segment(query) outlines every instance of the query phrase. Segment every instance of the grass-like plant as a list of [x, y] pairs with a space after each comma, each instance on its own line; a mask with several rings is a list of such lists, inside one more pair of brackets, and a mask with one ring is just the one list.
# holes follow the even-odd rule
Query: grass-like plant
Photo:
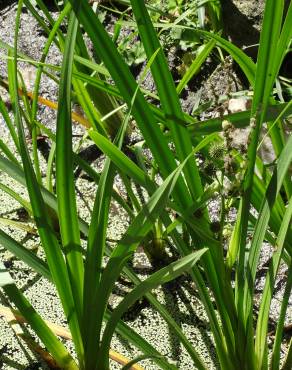
[[[138, 32], [148, 59], [146, 70], [150, 69], [157, 89], [158, 108], [147, 101], [147, 94], [133, 76], [114, 43], [87, 1], [67, 1], [55, 22], [41, 0], [36, 1], [44, 16], [45, 21], [30, 1], [19, 0], [13, 47], [0, 42], [8, 51], [8, 81], [3, 83], [9, 90], [14, 120], [10, 118], [5, 104], [0, 99], [0, 111], [15, 144], [14, 151], [1, 141], [0, 169], [27, 188], [30, 203], [1, 183], [0, 188], [20, 203], [33, 217], [46, 258], [42, 260], [4, 232], [0, 230], [0, 243], [41, 275], [54, 283], [65, 314], [75, 347], [77, 362], [27, 300], [6, 271], [0, 273], [1, 285], [5, 293], [38, 336], [61, 369], [109, 370], [109, 353], [112, 336], [116, 331], [141, 351], [143, 356], [133, 360], [128, 367], [143, 358], [152, 358], [160, 369], [176, 369], [162, 354], [121, 320], [123, 314], [140, 297], [145, 296], [167, 323], [189, 354], [195, 368], [206, 370], [208, 366], [167, 310], [150, 291], [187, 271], [194, 283], [209, 320], [215, 347], [218, 366], [223, 370], [243, 369], [280, 369], [280, 354], [285, 315], [292, 284], [291, 247], [292, 189], [290, 167], [292, 156], [292, 138], [284, 135], [283, 118], [291, 113], [291, 103], [280, 104], [273, 95], [273, 88], [292, 37], [292, 3], [284, 16], [284, 0], [267, 0], [265, 10], [256, 64], [239, 49], [218, 34], [177, 24], [171, 26], [188, 28], [189, 39], [200, 37], [206, 43], [179, 84], [175, 85], [155, 29], [144, 2], [137, 0], [130, 1], [135, 22], [130, 24]], [[231, 55], [245, 74], [252, 88], [252, 105], [250, 110], [199, 123], [183, 111], [179, 99], [180, 93], [216, 45]], [[158, 233], [174, 247], [179, 258], [151, 275], [142, 283], [127, 263], [138, 246], [158, 229]], [[73, 99], [78, 101], [85, 113], [85, 119], [79, 119], [87, 128], [88, 135], [107, 158], [99, 174], [72, 149], [72, 103]], [[18, 52], [18, 35], [23, 2], [48, 35], [41, 62], [34, 61]], [[42, 72], [59, 83], [56, 135], [37, 120], [38, 89]], [[89, 226], [78, 215], [73, 167], [76, 163], [98, 184]], [[280, 262], [287, 264], [288, 275], [272, 350], [268, 346], [267, 338], [270, 306]], [[110, 204], [113, 198], [128, 212], [130, 220], [127, 230], [114, 248], [108, 246], [106, 240]], [[131, 160], [122, 149], [129, 122], [133, 117], [144, 141], [144, 147], [150, 150], [153, 157], [151, 169], [142, 151], [137, 151], [137, 162]], [[274, 247], [265, 281], [258, 313], [254, 311], [254, 292], [261, 249], [265, 239]], [[276, 157], [274, 166], [267, 169], [257, 154], [262, 126], [266, 121]], [[120, 274], [124, 274], [136, 286], [111, 313], [106, 306]], [[221, 143], [223, 136], [236, 127], [249, 127], [250, 131], [246, 154]], [[47, 174], [48, 180], [44, 186], [38, 161], [37, 135], [42, 130], [52, 142]], [[35, 89], [32, 94], [19, 84], [17, 61], [21, 58], [38, 67]], [[46, 57], [53, 41], [64, 54], [60, 79], [51, 70], [58, 67], [46, 65]], [[221, 215], [219, 225], [215, 228], [209, 217], [207, 203], [214, 195], [221, 199]], [[215, 178], [197, 165], [196, 156], [200, 152], [217, 173], [225, 159], [231, 161]], [[206, 2], [207, 9], [213, 18], [215, 32], [222, 27], [220, 2]], [[230, 223], [226, 216], [228, 203], [237, 207], [237, 217], [230, 236], [226, 238], [224, 232]], [[128, 201], [114, 190], [114, 178], [117, 173], [123, 180], [129, 195]], [[127, 111], [114, 117], [112, 125], [104, 126], [103, 114], [120, 112], [117, 102], [126, 103]], [[100, 64], [89, 57], [81, 27], [90, 39]], [[238, 179], [237, 189], [226, 194], [223, 183], [223, 178]], [[143, 204], [133, 190], [134, 185], [140, 186], [149, 196]], [[282, 369], [291, 369], [292, 353], [291, 342], [283, 364]], [[24, 121], [30, 129], [32, 136], [32, 151], [25, 140]], [[56, 194], [51, 182], [54, 161], [56, 166]], [[66, 18], [68, 22], [66, 38], [59, 28]], [[80, 240], [85, 237], [88, 242], [85, 249]], [[103, 269], [104, 256], [110, 257]], [[162, 179], [162, 185], [157, 185], [156, 178]], [[252, 207], [258, 213], [255, 219]], [[158, 28], [166, 25], [157, 23]]]

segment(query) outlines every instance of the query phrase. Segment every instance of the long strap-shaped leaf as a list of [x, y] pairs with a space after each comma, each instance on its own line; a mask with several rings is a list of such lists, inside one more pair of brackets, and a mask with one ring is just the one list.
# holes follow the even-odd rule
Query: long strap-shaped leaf
[[72, 146], [71, 100], [71, 78], [72, 72], [73, 54], [78, 22], [73, 12], [71, 12], [65, 46], [62, 68], [59, 90], [59, 105], [57, 119], [56, 150], [56, 180], [59, 220], [62, 242], [67, 264], [68, 273], [71, 284], [74, 299], [80, 325], [82, 321], [83, 293], [83, 288], [84, 270], [81, 250], [81, 246], [75, 192], [73, 169]]
[[[174, 82], [167, 64], [166, 59], [158, 39], [145, 5], [143, 1], [132, 0], [131, 2], [137, 25], [148, 59], [152, 56], [155, 51], [159, 49], [157, 56], [151, 66], [151, 70], [155, 81], [164, 114], [170, 128], [175, 145], [178, 157], [181, 162], [192, 152], [192, 144], [189, 135], [183, 126], [178, 124], [179, 121], [185, 121]], [[202, 193], [202, 187], [200, 178], [194, 157], [185, 165], [184, 172], [189, 189], [192, 195], [193, 199], [197, 199]]]
[[[283, 5], [282, 1], [272, 1], [267, 1], [265, 17], [268, 21], [264, 23], [262, 40], [261, 42], [263, 45], [259, 52], [259, 63], [255, 89], [256, 89], [258, 80], [258, 89], [255, 93], [253, 104], [253, 112], [261, 101], [266, 108], [269, 97], [266, 86], [272, 87], [272, 83], [269, 76], [261, 70], [267, 64], [274, 73], [273, 77], [274, 79], [280, 66], [275, 66], [273, 55], [270, 49], [271, 45], [277, 45], [279, 36], [282, 19]], [[262, 209], [253, 238], [252, 245], [250, 250], [249, 261], [248, 275], [250, 275], [245, 286], [245, 294], [247, 293], [249, 284], [254, 280], [256, 267], [258, 259], [260, 246], [263, 239], [270, 215], [270, 210], [275, 202], [277, 196], [280, 190], [292, 159], [291, 152], [292, 139], [290, 138], [282, 151], [278, 161], [277, 167], [270, 182], [270, 184], [266, 194], [266, 198], [263, 202]], [[251, 151], [250, 159], [255, 160], [255, 150], [254, 146]], [[276, 35], [270, 35], [272, 25], [268, 22], [272, 22]], [[262, 112], [260, 120], [257, 125], [259, 128], [264, 117], [264, 112]], [[278, 51], [283, 56], [287, 46], [285, 43], [282, 50]], [[258, 133], [256, 132], [252, 140], [257, 142]], [[277, 61], [281, 63], [282, 57], [278, 57]], [[249, 186], [252, 185], [251, 175], [249, 181]], [[275, 13], [276, 19], [272, 18]], [[260, 131], [257, 127], [255, 131]], [[256, 143], [251, 143], [252, 146]], [[261, 221], [264, 224], [260, 225]], [[275, 191], [273, 194], [271, 190]], [[290, 5], [290, 11], [292, 8]]]
[[[114, 178], [116, 171], [114, 164], [109, 157], [106, 160], [100, 179], [97, 190], [91, 219], [88, 236], [88, 243], [86, 257], [86, 266], [84, 284], [84, 327], [86, 350], [85, 365], [90, 368], [92, 354], [90, 349], [95, 347], [98, 338], [89, 336], [86, 334], [91, 326], [96, 325], [96, 313], [97, 307], [93, 305], [96, 301], [96, 297], [100, 282], [102, 263], [105, 251], [107, 228], [109, 217], [109, 211], [113, 187]], [[121, 148], [126, 131], [130, 115], [128, 115], [121, 127], [116, 139], [117, 147]]]
[[[109, 210], [113, 187], [114, 177], [116, 171], [115, 166], [110, 157], [107, 157], [98, 186], [95, 199], [88, 235], [88, 243], [86, 257], [86, 264], [84, 284], [84, 333], [90, 332], [90, 327], [96, 325], [96, 318], [95, 311], [99, 308], [94, 305], [96, 301], [100, 281], [102, 265], [106, 243], [106, 234], [109, 217]], [[95, 347], [97, 341], [99, 341], [100, 333], [97, 332], [97, 337], [84, 336], [86, 348], [86, 353], [85, 364], [90, 366], [92, 354], [90, 349]], [[118, 149], [121, 149], [124, 138], [131, 114], [131, 110], [129, 110], [119, 131], [115, 140]], [[103, 135], [98, 134], [100, 137], [105, 139]], [[131, 101], [134, 102], [136, 94]]]
[[[274, 45], [277, 52], [270, 54], [270, 61], [269, 68], [266, 72], [269, 77], [266, 82], [263, 100], [264, 102], [262, 106], [263, 110], [263, 113], [267, 111], [268, 107], [268, 102], [271, 90], [274, 84], [275, 79], [278, 74], [284, 58], [288, 49], [292, 36], [292, 5], [291, 1], [289, 6], [279, 39], [276, 39]], [[277, 156], [280, 155], [282, 149], [284, 145], [284, 134], [281, 123], [279, 121], [275, 126], [274, 122], [268, 122], [268, 127], [273, 147]], [[292, 185], [291, 178], [287, 175], [284, 182], [284, 187], [288, 198], [290, 198], [292, 194]], [[273, 46], [269, 45], [271, 51]]]
[[236, 283], [237, 287], [237, 303], [239, 318], [238, 340], [239, 340], [238, 346], [240, 351], [243, 362], [246, 357], [247, 350], [249, 352], [248, 363], [252, 370], [255, 365], [254, 347], [250, 339], [246, 341], [245, 336], [249, 337], [253, 335], [248, 331], [252, 331], [251, 327], [246, 328], [246, 315], [244, 299], [244, 287], [246, 283], [244, 265], [245, 267], [245, 254], [247, 231], [250, 203], [251, 196], [253, 185], [253, 178], [256, 155], [260, 132], [264, 118], [264, 114], [259, 115], [257, 111], [259, 105], [262, 104], [266, 105], [267, 103], [264, 92], [266, 81], [269, 78], [265, 72], [267, 67], [271, 63], [269, 59], [274, 57], [269, 53], [270, 42], [274, 45], [275, 41], [278, 37], [282, 19], [283, 1], [267, 0], [266, 4], [262, 31], [261, 36], [256, 74], [254, 89], [254, 95], [251, 115], [252, 129], [248, 151], [248, 165], [243, 186], [244, 190], [244, 196], [242, 199], [242, 204], [240, 216], [240, 220], [239, 257]]
[[86, 256], [84, 288], [84, 336], [86, 352], [85, 363], [90, 364], [92, 355], [91, 348], [95, 348], [97, 342], [96, 337], [91, 337], [87, 334], [90, 329], [89, 328], [96, 323], [96, 308], [94, 305], [100, 280], [102, 258], [104, 253], [107, 227], [112, 188], [115, 172], [114, 166], [113, 166], [108, 159], [105, 164], [99, 184], [89, 230], [88, 239], [88, 244]]
[[267, 363], [267, 337], [269, 314], [269, 309], [272, 297], [275, 281], [278, 271], [284, 246], [285, 239], [287, 238], [287, 232], [290, 226], [292, 215], [292, 198], [291, 198], [284, 216], [282, 223], [276, 242], [276, 250], [274, 254], [270, 263], [269, 270], [266, 277], [265, 286], [263, 291], [261, 304], [258, 317], [257, 324], [255, 346], [256, 355], [257, 359], [257, 365], [260, 370], [262, 368], [264, 363]]
[[[109, 366], [109, 358], [108, 353], [110, 346], [112, 336], [115, 330], [115, 327], [125, 311], [136, 301], [148, 292], [157, 287], [176, 278], [184, 272], [191, 269], [200, 258], [208, 249], [204, 248], [185, 257], [156, 272], [138, 285], [125, 297], [112, 314], [110, 319], [107, 324], [104, 332], [99, 354], [99, 363], [98, 370], [108, 370]], [[199, 355], [195, 364], [198, 369], [207, 369]]]
[[62, 23], [65, 17], [70, 13], [71, 7], [69, 3], [64, 7], [64, 8], [60, 14], [53, 27], [50, 33], [43, 49], [42, 55], [40, 59], [40, 63], [37, 70], [34, 84], [34, 88], [32, 96], [33, 96], [32, 109], [32, 116], [33, 120], [35, 120], [37, 115], [37, 110], [39, 99], [39, 90], [41, 79], [42, 74], [44, 69], [44, 65], [41, 63], [45, 63], [48, 54], [52, 43], [55, 37], [59, 30], [60, 26]]
[[274, 171], [266, 193], [266, 197], [263, 201], [261, 209], [256, 226], [250, 249], [248, 261], [248, 272], [249, 270], [248, 278], [245, 284], [244, 296], [245, 298], [244, 303], [246, 306], [248, 319], [248, 314], [251, 314], [251, 306], [252, 294], [256, 272], [261, 246], [264, 238], [271, 212], [271, 208], [272, 208], [276, 198], [280, 191], [286, 174], [292, 161], [292, 137], [291, 135], [280, 156], [279, 158], [277, 166]]
[[15, 144], [17, 150], [19, 151], [19, 144], [17, 134], [14, 126], [10, 117], [6, 106], [5, 105], [4, 100], [3, 102], [1, 95], [0, 97], [0, 111], [5, 122], [9, 130], [11, 137], [13, 140]]
[[[283, 335], [283, 330], [287, 309], [289, 302], [289, 298], [291, 297], [292, 283], [292, 264], [290, 259], [290, 265], [288, 271], [288, 278], [284, 292], [279, 318], [278, 320], [276, 333], [274, 343], [271, 362], [271, 370], [278, 370], [280, 367], [280, 358], [282, 339]], [[290, 343], [287, 355], [285, 361], [283, 365], [282, 370], [287, 370], [291, 369], [292, 363], [292, 338], [290, 338]]]
[[32, 209], [39, 233], [46, 255], [50, 271], [54, 282], [58, 291], [74, 340], [79, 358], [82, 358], [83, 348], [77, 317], [74, 305], [70, 283], [65, 263], [58, 241], [52, 227], [42, 195], [37, 181], [34, 172], [26, 145], [20, 110], [18, 95], [17, 66], [17, 42], [19, 26], [20, 13], [22, 5], [22, 0], [19, 0], [16, 26], [14, 52], [14, 58], [13, 65], [11, 78], [13, 82], [11, 99], [15, 115], [15, 120], [18, 131], [20, 151], [22, 159], [25, 176], [26, 184], [30, 198]]

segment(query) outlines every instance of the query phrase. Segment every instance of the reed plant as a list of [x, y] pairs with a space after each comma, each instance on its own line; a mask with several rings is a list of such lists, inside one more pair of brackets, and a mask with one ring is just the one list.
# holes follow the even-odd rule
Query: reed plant
[[[202, 14], [202, 6], [213, 15], [214, 32], [175, 23], [152, 22], [144, 2], [137, 0], [122, 2], [130, 5], [134, 21], [128, 23], [139, 35], [148, 59], [144, 76], [150, 69], [158, 94], [149, 94], [133, 76], [114, 42], [87, 1], [71, 0], [64, 2], [57, 20], [53, 20], [43, 0], [19, 0], [15, 27], [14, 45], [0, 44], [7, 49], [8, 81], [2, 81], [9, 91], [13, 114], [11, 119], [4, 102], [0, 99], [0, 111], [16, 147], [11, 148], [1, 140], [0, 170], [27, 188], [29, 202], [4, 184], [0, 189], [16, 200], [32, 215], [45, 255], [43, 260], [1, 229], [0, 244], [55, 285], [74, 342], [75, 358], [66, 348], [29, 302], [5, 269], [0, 272], [1, 286], [7, 296], [37, 335], [60, 369], [108, 370], [111, 341], [115, 332], [141, 351], [142, 356], [132, 360], [124, 369], [145, 358], [151, 358], [160, 369], [177, 369], [164, 355], [121, 320], [123, 315], [135, 301], [144, 296], [167, 323], [172, 332], [186, 349], [195, 368], [207, 369], [208, 365], [165, 307], [160, 303], [152, 292], [156, 287], [187, 273], [194, 283], [210, 324], [218, 367], [225, 370], [243, 369], [247, 370], [288, 369], [292, 367], [292, 351], [290, 342], [286, 358], [281, 360], [280, 355], [284, 324], [292, 283], [292, 232], [291, 227], [292, 205], [291, 163], [292, 157], [292, 137], [285, 134], [285, 118], [291, 114], [292, 103], [279, 102], [273, 92], [282, 62], [290, 46], [292, 34], [292, 2], [284, 14], [284, 0], [266, 0], [257, 60], [256, 64], [241, 50], [219, 35], [222, 25], [220, 2], [207, 2], [198, 6], [198, 15]], [[180, 94], [214, 48], [230, 55], [243, 71], [251, 87], [252, 104], [250, 110], [200, 122], [182, 110]], [[163, 30], [170, 27], [187, 28], [189, 40], [200, 39], [204, 45], [176, 87], [156, 29]], [[128, 263], [139, 246], [154, 235], [167, 241], [179, 257], [141, 281]], [[32, 60], [18, 51], [18, 38], [23, 4], [33, 14], [47, 35], [47, 41], [40, 61]], [[37, 107], [44, 102], [38, 92], [42, 72], [58, 83], [57, 128], [55, 134], [37, 120]], [[73, 149], [72, 117], [84, 125], [88, 136], [106, 157], [102, 171], [98, 172]], [[79, 217], [74, 175], [75, 163], [96, 182], [97, 188], [89, 225]], [[269, 311], [281, 262], [286, 265], [288, 273], [272, 348], [268, 346]], [[129, 214], [129, 226], [115, 246], [110, 248], [106, 240], [110, 206], [113, 199]], [[50, 180], [55, 166], [56, 191], [51, 182], [43, 183], [38, 157], [37, 134], [44, 131], [52, 143], [48, 171]], [[268, 241], [273, 248], [259, 305], [259, 312], [255, 312], [255, 283], [264, 241]], [[126, 155], [124, 141], [129, 125], [133, 119], [143, 139], [143, 147], [151, 151], [151, 161], [138, 149], [134, 160]], [[38, 68], [34, 92], [28, 92], [21, 83], [18, 71], [18, 60], [25, 60]], [[266, 123], [276, 158], [273, 165], [267, 168], [258, 154], [263, 124]], [[133, 283], [134, 287], [111, 312], [108, 308], [109, 298], [121, 274]], [[228, 135], [234, 128], [250, 127], [247, 149], [241, 152], [228, 144]], [[45, 63], [52, 43], [59, 47], [63, 55], [62, 69]], [[210, 219], [208, 202], [215, 197], [221, 201], [220, 219], [216, 226]], [[120, 176], [128, 192], [128, 199], [115, 191], [114, 180], [116, 175]], [[77, 99], [86, 117], [72, 116], [72, 101]], [[91, 41], [97, 59], [91, 59], [84, 40], [85, 32]], [[24, 121], [32, 131], [32, 145], [26, 143]], [[236, 208], [236, 220], [233, 225], [227, 216], [230, 205]], [[228, 193], [224, 187], [224, 179], [237, 184]], [[134, 189], [138, 185], [147, 196], [141, 201]], [[113, 125], [105, 126], [103, 115], [114, 117]], [[206, 167], [199, 166], [196, 157], [203, 154]], [[67, 24], [66, 37], [59, 28], [65, 20]], [[157, 101], [155, 105], [148, 99], [149, 95]]]

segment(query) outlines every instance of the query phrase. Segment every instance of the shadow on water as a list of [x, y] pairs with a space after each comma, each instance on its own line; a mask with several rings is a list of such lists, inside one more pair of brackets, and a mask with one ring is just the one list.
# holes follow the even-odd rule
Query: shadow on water
[[[215, 351], [214, 346], [208, 334], [210, 332], [210, 328], [208, 322], [198, 316], [193, 303], [189, 297], [197, 297], [196, 291], [190, 286], [190, 282], [185, 280], [185, 277], [180, 277], [173, 281], [162, 286], [164, 296], [166, 309], [168, 310], [176, 323], [182, 330], [184, 333], [183, 326], [187, 325], [194, 328], [194, 330], [198, 330], [201, 337], [206, 345], [211, 362], [215, 357]], [[182, 352], [182, 346], [176, 335], [175, 335], [170, 328], [169, 334], [171, 349], [171, 356], [174, 360], [178, 360], [181, 356]], [[179, 300], [184, 306], [183, 311], [180, 307]], [[194, 344], [194, 350], [198, 349]]]

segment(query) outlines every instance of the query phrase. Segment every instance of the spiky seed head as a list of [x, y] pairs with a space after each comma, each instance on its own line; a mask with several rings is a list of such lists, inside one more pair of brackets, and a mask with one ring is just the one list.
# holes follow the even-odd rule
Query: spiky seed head
[[209, 150], [209, 154], [212, 159], [222, 159], [225, 153], [225, 146], [223, 142], [215, 142], [211, 144]]

